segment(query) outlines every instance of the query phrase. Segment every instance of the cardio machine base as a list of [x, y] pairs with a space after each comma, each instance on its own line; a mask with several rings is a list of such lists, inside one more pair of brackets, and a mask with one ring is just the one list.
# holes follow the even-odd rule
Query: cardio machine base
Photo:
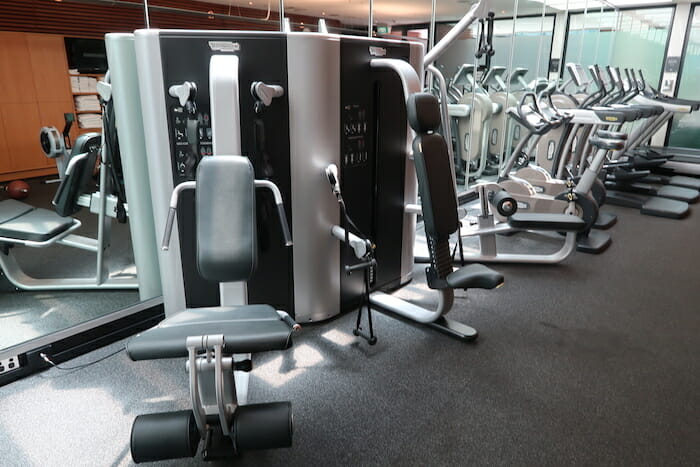
[[599, 254], [605, 251], [610, 245], [612, 241], [609, 234], [598, 231], [592, 230], [586, 235], [580, 235], [577, 239], [577, 251], [590, 254]]

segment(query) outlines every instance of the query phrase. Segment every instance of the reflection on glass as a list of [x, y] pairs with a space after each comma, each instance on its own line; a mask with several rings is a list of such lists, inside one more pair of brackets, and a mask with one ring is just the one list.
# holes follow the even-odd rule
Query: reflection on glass
[[284, 0], [284, 16], [289, 19], [291, 31], [300, 32], [318, 32], [319, 19], [323, 19], [326, 24], [329, 33], [340, 34], [358, 35], [367, 36], [369, 20], [369, 0], [360, 0], [349, 2], [323, 3], [304, 0]]
[[[678, 97], [687, 99], [700, 100], [700, 87], [697, 82], [697, 73], [700, 68], [700, 9], [695, 5], [683, 58]], [[694, 112], [679, 118], [674, 118], [668, 145], [695, 148], [700, 149], [700, 112]]]
[[[4, 53], [0, 60], [0, 67], [15, 71], [0, 80], [0, 86], [7, 91], [17, 89], [19, 75], [29, 78], [21, 91], [23, 105], [6, 104], [0, 117], [0, 146], [22, 155], [21, 163], [7, 159], [0, 162], [3, 184], [18, 187], [11, 181], [22, 178], [29, 192], [7, 190], [0, 199], [0, 224], [2, 243], [0, 254], [0, 351], [109, 314], [160, 294], [160, 280], [156, 278], [157, 292], [139, 296], [137, 271], [131, 229], [139, 227], [132, 222], [120, 223], [116, 217], [125, 220], [129, 200], [125, 200], [120, 158], [115, 149], [109, 167], [99, 165], [100, 138], [103, 122], [108, 119], [100, 103], [98, 92], [107, 67], [102, 30], [61, 35], [20, 32], [1, 32], [0, 37]], [[104, 15], [125, 15], [131, 18], [130, 29], [144, 28], [143, 19], [132, 6], [95, 4], [54, 4], [46, 7], [60, 16], [69, 10], [86, 8]], [[18, 9], [20, 20], [30, 22], [40, 29], [42, 19]], [[43, 149], [38, 136], [41, 127], [56, 129], [45, 133], [47, 147]], [[97, 200], [108, 199], [104, 210]], [[47, 15], [47, 22], [55, 21], [55, 15]], [[51, 157], [42, 151], [49, 148]], [[101, 222], [99, 211], [105, 214]]]
[[[403, 2], [399, 0], [373, 0], [373, 21], [374, 31], [377, 36], [395, 38], [400, 38], [407, 35], [407, 31], [411, 25], [418, 25], [425, 24], [431, 18], [432, 8], [432, 0], [417, 0], [410, 2]], [[427, 28], [423, 28], [421, 40], [428, 40]]]
[[280, 2], [275, 0], [245, 0], [237, 2], [225, 0], [191, 0], [184, 8], [182, 2], [175, 6], [168, 3], [162, 3], [157, 0], [148, 0], [147, 5], [151, 28], [170, 29], [205, 29], [228, 30], [281, 30], [280, 14]]
[[[476, 54], [482, 29], [479, 23], [474, 23], [446, 51], [435, 63], [448, 81], [448, 101], [452, 106], [451, 130], [455, 155], [455, 165], [458, 185], [466, 187], [471, 179], [495, 175], [504, 154], [509, 151], [516, 132], [502, 126], [497, 133], [494, 122], [502, 120], [499, 115], [513, 101], [513, 89], [528, 88], [538, 76], [546, 79], [551, 49], [554, 26], [554, 14], [542, 2], [516, 1], [510, 6], [494, 12], [497, 16], [494, 21], [493, 44], [494, 52], [487, 63], [485, 55], [477, 59]], [[435, 38], [436, 43], [445, 36], [466, 9], [457, 14], [448, 15], [454, 8], [453, 4], [438, 4]], [[452, 21], [443, 21], [447, 16]], [[513, 76], [513, 83], [507, 78]]]

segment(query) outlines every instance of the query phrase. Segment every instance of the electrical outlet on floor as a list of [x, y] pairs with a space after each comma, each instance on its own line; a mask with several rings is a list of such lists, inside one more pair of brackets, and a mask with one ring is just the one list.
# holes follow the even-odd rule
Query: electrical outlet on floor
[[13, 356], [6, 359], [0, 360], [0, 375], [20, 368], [19, 360], [17, 356]]

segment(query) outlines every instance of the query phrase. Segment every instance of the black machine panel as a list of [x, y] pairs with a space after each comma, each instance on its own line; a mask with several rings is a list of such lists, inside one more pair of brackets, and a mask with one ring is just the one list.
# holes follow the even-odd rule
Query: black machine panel
[[[407, 118], [401, 80], [394, 72], [370, 68], [370, 42], [344, 37], [341, 41], [341, 183], [348, 214], [364, 235], [369, 236], [377, 246], [376, 253], [377, 267], [373, 274], [372, 289], [390, 289], [400, 286], [403, 220], [404, 216], [404, 183], [406, 158]], [[341, 303], [344, 311], [354, 308], [359, 302], [364, 286], [362, 271], [347, 275], [342, 268], [358, 262], [349, 248], [341, 248]], [[389, 44], [382, 42], [380, 47], [386, 51], [384, 58], [396, 58], [408, 61], [410, 56], [409, 44]]]
[[[175, 185], [195, 178], [197, 165], [201, 158], [213, 155], [212, 142], [208, 70], [211, 56], [223, 52], [213, 52], [208, 44], [213, 41], [235, 42], [240, 46], [239, 61], [239, 88], [242, 154], [252, 161], [257, 179], [269, 179], [278, 185], [284, 199], [288, 220], [291, 226], [291, 202], [288, 103], [286, 95], [273, 100], [271, 105], [256, 114], [250, 88], [253, 81], [262, 81], [268, 84], [278, 84], [287, 90], [287, 70], [286, 41], [285, 36], [239, 35], [227, 35], [200, 33], [162, 33], [161, 38], [161, 49], [169, 129], [173, 180]], [[285, 247], [272, 196], [268, 190], [260, 190], [256, 196], [259, 257], [257, 271], [248, 283], [248, 303], [266, 303], [293, 313], [292, 255], [291, 248]], [[196, 242], [194, 224], [194, 193], [186, 191], [181, 198], [178, 214], [178, 221], [187, 307], [215, 306], [220, 304], [218, 284], [202, 279], [196, 267]], [[181, 106], [178, 100], [169, 96], [168, 90], [171, 85], [181, 84], [186, 81], [196, 83], [197, 89], [194, 105]]]

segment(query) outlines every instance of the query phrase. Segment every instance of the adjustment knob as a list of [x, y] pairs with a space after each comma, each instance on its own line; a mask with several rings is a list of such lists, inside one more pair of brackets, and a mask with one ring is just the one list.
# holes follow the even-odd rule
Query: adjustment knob
[[251, 88], [251, 93], [254, 98], [262, 102], [265, 106], [269, 106], [274, 98], [280, 97], [284, 95], [284, 87], [277, 85], [269, 85], [262, 82], [257, 81], [252, 83]]
[[193, 101], [196, 96], [197, 88], [196, 84], [193, 82], [186, 81], [179, 85], [171, 85], [168, 91], [170, 96], [178, 99], [181, 106], [185, 106], [188, 101]]

